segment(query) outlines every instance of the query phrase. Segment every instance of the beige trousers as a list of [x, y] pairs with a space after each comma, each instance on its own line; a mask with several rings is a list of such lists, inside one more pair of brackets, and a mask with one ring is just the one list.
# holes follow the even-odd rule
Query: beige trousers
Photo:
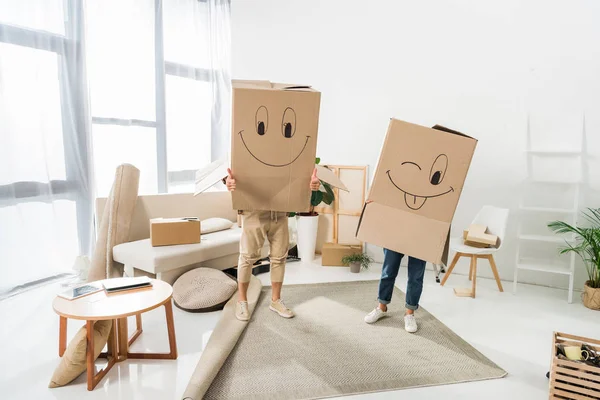
[[269, 256], [271, 265], [270, 269], [271, 281], [276, 283], [283, 282], [286, 260], [288, 253], [289, 240], [288, 221], [287, 213], [266, 211], [244, 211], [242, 218], [242, 233], [240, 243], [240, 253], [237, 271], [239, 282], [246, 283], [250, 281], [253, 264], [260, 258], [262, 248], [266, 239], [268, 239], [270, 246], [270, 252]]

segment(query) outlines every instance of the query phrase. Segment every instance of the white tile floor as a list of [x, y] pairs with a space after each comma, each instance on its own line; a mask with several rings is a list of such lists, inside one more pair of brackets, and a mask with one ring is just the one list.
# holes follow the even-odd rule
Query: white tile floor
[[[548, 399], [546, 374], [549, 363], [552, 331], [557, 330], [590, 337], [600, 337], [600, 314], [585, 308], [579, 303], [567, 304], [565, 291], [526, 285], [521, 285], [516, 296], [510, 292], [498, 293], [494, 280], [478, 279], [478, 299], [458, 298], [453, 295], [452, 287], [467, 287], [469, 282], [465, 276], [453, 275], [444, 288], [435, 283], [432, 273], [427, 273], [421, 305], [510, 374], [506, 379], [415, 389], [358, 396], [352, 398], [394, 399], [398, 398], [423, 399]], [[175, 319], [179, 356], [178, 361], [126, 361], [115, 366], [93, 392], [87, 392], [84, 375], [64, 388], [48, 389], [47, 384], [59, 359], [57, 352], [58, 330], [58, 318], [52, 311], [51, 302], [56, 292], [61, 289], [57, 283], [0, 302], [1, 327], [0, 332], [1, 353], [0, 364], [0, 398], [9, 400], [24, 399], [54, 399], [63, 400], [86, 399], [167, 400], [180, 398], [198, 361], [204, 344], [220, 316], [220, 312], [205, 314], [190, 314], [175, 308]], [[288, 264], [286, 283], [302, 283], [378, 279], [381, 267], [375, 266], [368, 271], [352, 275], [347, 268], [321, 267], [318, 259], [314, 265], [295, 263]], [[133, 346], [134, 350], [166, 351], [168, 346], [163, 310], [156, 310], [144, 315], [144, 333]], [[397, 284], [403, 291], [406, 283], [406, 268], [402, 268]], [[69, 338], [74, 335], [82, 322], [71, 321], [69, 325]], [[363, 301], [375, 304], [376, 293]], [[260, 279], [268, 285], [268, 274], [262, 274]], [[392, 307], [402, 307], [397, 301]], [[506, 290], [511, 286], [505, 282]]]

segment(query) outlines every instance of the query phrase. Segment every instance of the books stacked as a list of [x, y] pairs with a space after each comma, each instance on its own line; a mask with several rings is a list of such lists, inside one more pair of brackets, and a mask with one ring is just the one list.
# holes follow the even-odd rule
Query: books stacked
[[107, 294], [119, 292], [150, 288], [152, 287], [151, 279], [147, 277], [128, 277], [124, 278], [112, 279], [103, 282], [104, 289]]

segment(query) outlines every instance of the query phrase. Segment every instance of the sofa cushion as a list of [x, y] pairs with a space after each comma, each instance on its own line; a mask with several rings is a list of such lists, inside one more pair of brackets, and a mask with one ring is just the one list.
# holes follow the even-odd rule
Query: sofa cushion
[[230, 229], [234, 224], [233, 222], [227, 219], [223, 218], [210, 218], [201, 221], [201, 233], [206, 234], [220, 231]]
[[170, 246], [152, 247], [149, 239], [145, 239], [118, 245], [113, 248], [113, 259], [121, 263], [154, 274], [168, 271], [210, 260], [239, 253], [239, 244], [242, 230], [236, 226], [229, 229], [202, 235], [200, 243]]
[[183, 274], [173, 285], [173, 297], [175, 305], [181, 309], [191, 312], [208, 312], [222, 309], [227, 302], [235, 292], [237, 288], [237, 282], [230, 276], [221, 271], [210, 268], [197, 268]]

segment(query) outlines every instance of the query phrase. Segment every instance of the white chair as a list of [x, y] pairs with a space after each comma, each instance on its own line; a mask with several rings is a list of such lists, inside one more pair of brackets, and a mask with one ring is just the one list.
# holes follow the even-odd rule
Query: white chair
[[452, 272], [458, 261], [462, 257], [470, 257], [470, 264], [469, 279], [472, 280], [472, 289], [455, 289], [455, 295], [463, 297], [470, 297], [475, 298], [476, 294], [476, 284], [477, 262], [478, 258], [483, 258], [488, 259], [500, 292], [504, 292], [493, 256], [502, 246], [504, 239], [509, 212], [508, 209], [499, 208], [491, 206], [484, 206], [473, 220], [472, 224], [484, 225], [488, 227], [488, 233], [498, 236], [499, 240], [497, 247], [483, 248], [478, 248], [470, 246], [464, 244], [462, 237], [454, 238], [451, 240], [450, 249], [456, 253], [441, 284], [443, 286]]

